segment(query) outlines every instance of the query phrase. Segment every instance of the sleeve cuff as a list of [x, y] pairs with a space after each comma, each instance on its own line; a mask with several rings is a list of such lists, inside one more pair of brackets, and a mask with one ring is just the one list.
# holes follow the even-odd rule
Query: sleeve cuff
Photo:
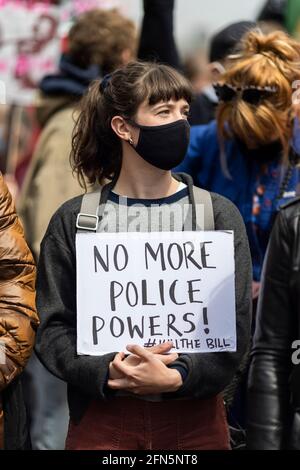
[[169, 368], [176, 369], [180, 374], [182, 378], [182, 382], [184, 383], [187, 377], [188, 373], [187, 369], [183, 366], [176, 364], [174, 366], [170, 365]]

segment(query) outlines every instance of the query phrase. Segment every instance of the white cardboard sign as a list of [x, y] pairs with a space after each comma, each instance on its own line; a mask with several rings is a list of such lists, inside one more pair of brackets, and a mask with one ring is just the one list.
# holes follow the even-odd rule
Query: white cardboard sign
[[169, 340], [173, 341], [175, 351], [183, 353], [236, 351], [236, 337], [234, 235], [232, 231], [192, 232], [115, 233], [80, 233], [76, 235], [77, 269], [77, 354], [100, 355], [110, 352], [125, 351], [128, 344], [137, 344], [147, 347]]

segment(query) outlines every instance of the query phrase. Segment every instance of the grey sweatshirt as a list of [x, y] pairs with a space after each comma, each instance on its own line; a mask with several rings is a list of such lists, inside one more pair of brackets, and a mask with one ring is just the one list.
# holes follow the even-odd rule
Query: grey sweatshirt
[[[65, 203], [54, 215], [51, 220], [41, 246], [41, 251], [38, 268], [37, 289], [37, 306], [41, 321], [37, 336], [36, 352], [43, 363], [53, 374], [68, 383], [68, 393], [71, 419], [75, 422], [79, 420], [91, 399], [108, 399], [116, 395], [107, 386], [108, 364], [114, 359], [115, 352], [98, 357], [77, 355], [76, 350], [76, 252], [75, 248], [76, 218], [81, 206], [82, 195]], [[250, 336], [251, 310], [252, 305], [251, 294], [252, 270], [250, 253], [244, 224], [238, 209], [224, 197], [211, 193], [213, 205], [216, 230], [234, 230], [235, 266], [236, 312], [237, 322], [237, 352], [181, 354], [172, 366], [177, 366], [186, 370], [187, 375], [183, 384], [179, 390], [173, 393], [163, 394], [163, 399], [190, 398], [207, 398], [219, 394], [231, 381], [248, 347]], [[193, 204], [191, 177], [181, 174], [180, 178], [188, 187], [188, 191], [182, 190], [182, 198], [187, 199]], [[156, 200], [158, 204], [174, 203], [174, 195], [170, 199]], [[111, 202], [116, 202], [116, 197], [111, 193], [107, 195]], [[180, 199], [180, 191], [175, 198]]]

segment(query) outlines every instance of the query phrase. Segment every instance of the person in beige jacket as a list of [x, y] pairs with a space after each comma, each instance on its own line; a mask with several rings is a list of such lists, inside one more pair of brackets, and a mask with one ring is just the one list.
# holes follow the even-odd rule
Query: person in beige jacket
[[91, 10], [80, 17], [70, 30], [68, 41], [69, 45], [68, 52], [62, 55], [60, 62], [60, 70], [57, 75], [47, 76], [43, 79], [40, 85], [40, 94], [37, 101], [37, 115], [42, 131], [38, 141], [18, 199], [18, 210], [25, 228], [27, 239], [37, 261], [39, 254], [40, 244], [52, 215], [63, 202], [80, 194], [82, 189], [72, 174], [69, 159], [74, 121], [73, 115], [78, 102], [92, 81], [122, 65], [134, 58], [136, 46], [136, 32], [134, 24], [116, 11]]
[[80, 194], [81, 190], [76, 179], [73, 177], [69, 162], [68, 156], [71, 148], [71, 138], [73, 126], [73, 120], [72, 115], [74, 111], [73, 105], [68, 105], [57, 111], [48, 121], [39, 139], [29, 168], [23, 186], [19, 201], [19, 212], [25, 228], [27, 240], [30, 246], [36, 260], [38, 259], [41, 240], [44, 234], [52, 215], [63, 202], [68, 199]]
[[[80, 16], [71, 28], [68, 39], [68, 51], [61, 57], [59, 74], [45, 77], [40, 84], [41, 93], [38, 100], [37, 116], [42, 128], [18, 201], [18, 209], [23, 222], [28, 243], [37, 262], [39, 256], [40, 244], [52, 216], [63, 202], [82, 193], [82, 189], [73, 175], [69, 161], [74, 123], [73, 117], [78, 102], [93, 81], [121, 66], [131, 60], [135, 56], [136, 42], [136, 30], [134, 24], [116, 11], [92, 10]], [[26, 377], [27, 385], [28, 406], [31, 398], [32, 394], [37, 398], [34, 407], [30, 406], [31, 414], [31, 433], [33, 449], [63, 449], [68, 426], [69, 414], [67, 404], [65, 383], [51, 375], [33, 354]]]

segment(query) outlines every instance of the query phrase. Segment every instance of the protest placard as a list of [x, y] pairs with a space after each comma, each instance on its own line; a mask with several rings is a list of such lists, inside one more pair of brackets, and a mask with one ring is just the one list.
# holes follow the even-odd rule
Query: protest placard
[[212, 352], [236, 350], [236, 331], [234, 265], [234, 236], [232, 232], [219, 231], [207, 232], [200, 232], [120, 233], [79, 233], [76, 237], [77, 269], [77, 354], [98, 355], [116, 351], [125, 351], [127, 344], [138, 344], [147, 347], [172, 339], [176, 352]]

